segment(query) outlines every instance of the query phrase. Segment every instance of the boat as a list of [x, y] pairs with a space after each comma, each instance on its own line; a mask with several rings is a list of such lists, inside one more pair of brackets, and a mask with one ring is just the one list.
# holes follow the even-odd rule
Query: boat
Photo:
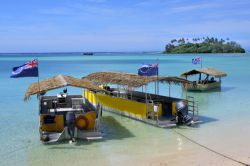
[[[199, 76], [198, 80], [192, 81], [189, 82], [191, 83], [183, 84], [183, 88], [188, 91], [207, 91], [221, 88], [221, 78], [227, 76], [227, 75], [225, 72], [218, 70], [214, 68], [202, 68], [200, 69], [196, 69], [190, 70], [182, 74], [181, 73], [181, 77], [185, 77], [186, 81], [187, 80], [189, 76], [198, 75], [200, 75]], [[202, 75], [205, 75], [205, 78], [202, 79]]]
[[[93, 105], [97, 105], [98, 102], [103, 106], [103, 110], [108, 111], [124, 116], [144, 122], [158, 127], [166, 128], [184, 124], [189, 125], [195, 124], [198, 120], [198, 108], [196, 105], [194, 98], [190, 97], [186, 99], [174, 98], [174, 97], [159, 95], [157, 91], [159, 91], [158, 81], [159, 82], [170, 84], [180, 84], [187, 83], [190, 82], [182, 78], [176, 77], [152, 76], [140, 76], [135, 74], [116, 72], [97, 72], [84, 77], [81, 79], [90, 81], [106, 90], [105, 92], [99, 92], [97, 93], [88, 89], [84, 89], [83, 96], [90, 101]], [[155, 83], [156, 90], [155, 93], [147, 93], [147, 85], [150, 83]], [[142, 88], [142, 91], [138, 91], [139, 88]]]
[[28, 101], [31, 95], [38, 94], [39, 100], [39, 114], [40, 124], [39, 128], [40, 138], [43, 143], [49, 143], [58, 142], [64, 140], [69, 140], [73, 142], [79, 139], [85, 139], [90, 140], [101, 139], [102, 137], [101, 133], [99, 129], [100, 123], [101, 105], [95, 107], [85, 98], [81, 95], [69, 95], [66, 88], [60, 93], [56, 95], [45, 95], [47, 91], [65, 87], [70, 86], [88, 89], [95, 92], [104, 90], [88, 81], [64, 75], [57, 75], [57, 76], [49, 78], [48, 79], [31, 84], [26, 91], [24, 100]]
[[92, 52], [86, 52], [84, 53], [83, 54], [83, 55], [87, 55], [91, 56], [95, 54]]

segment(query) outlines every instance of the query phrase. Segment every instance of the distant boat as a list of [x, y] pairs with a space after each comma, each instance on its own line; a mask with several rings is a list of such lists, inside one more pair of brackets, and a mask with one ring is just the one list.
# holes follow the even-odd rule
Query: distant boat
[[83, 53], [83, 55], [94, 55], [94, 53], [92, 52], [87, 52]]
[[[197, 75], [199, 75], [199, 79], [195, 81], [193, 81], [187, 84], [183, 84], [183, 88], [188, 91], [206, 91], [214, 89], [218, 89], [221, 88], [221, 77], [223, 77], [227, 76], [227, 74], [223, 72], [213, 68], [203, 68], [199, 69], [194, 69], [181, 74], [181, 77], [185, 77], [187, 79], [188, 76]], [[202, 77], [202, 74], [207, 76], [206, 77], [205, 79], [200, 78]], [[215, 80], [215, 78], [218, 78], [218, 80]]]

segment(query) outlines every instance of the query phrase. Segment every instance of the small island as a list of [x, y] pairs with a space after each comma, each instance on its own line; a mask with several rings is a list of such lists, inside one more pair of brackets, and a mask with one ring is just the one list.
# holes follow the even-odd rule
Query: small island
[[234, 41], [230, 41], [228, 37], [226, 40], [212, 37], [211, 38], [207, 37], [202, 37], [204, 38], [183, 39], [185, 38], [177, 39], [175, 39], [171, 40], [171, 42], [165, 46], [165, 50], [164, 53], [176, 54], [183, 53], [245, 53], [245, 49], [241, 47], [242, 46]]

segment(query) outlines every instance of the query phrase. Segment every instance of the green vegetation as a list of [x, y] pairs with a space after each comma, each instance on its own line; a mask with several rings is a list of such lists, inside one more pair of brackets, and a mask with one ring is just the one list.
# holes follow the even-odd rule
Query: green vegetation
[[165, 50], [164, 53], [171, 53], [175, 54], [182, 53], [245, 53], [245, 50], [237, 43], [233, 41], [229, 41], [229, 38], [225, 39], [227, 40], [221, 39], [219, 39], [212, 37], [211, 38], [207, 37], [208, 38], [202, 37], [204, 38], [193, 38], [191, 42], [190, 39], [186, 39], [182, 38], [177, 40], [178, 39], [175, 39], [171, 40], [171, 42], [165, 46]]

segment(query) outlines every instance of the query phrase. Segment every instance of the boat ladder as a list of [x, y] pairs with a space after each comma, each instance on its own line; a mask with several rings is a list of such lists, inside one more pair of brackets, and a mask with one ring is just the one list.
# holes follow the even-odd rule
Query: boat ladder
[[198, 111], [199, 113], [198, 101], [195, 101], [194, 97], [190, 96], [187, 96], [188, 106], [188, 111], [191, 112], [192, 116], [192, 119], [195, 121], [199, 120], [198, 119]]

